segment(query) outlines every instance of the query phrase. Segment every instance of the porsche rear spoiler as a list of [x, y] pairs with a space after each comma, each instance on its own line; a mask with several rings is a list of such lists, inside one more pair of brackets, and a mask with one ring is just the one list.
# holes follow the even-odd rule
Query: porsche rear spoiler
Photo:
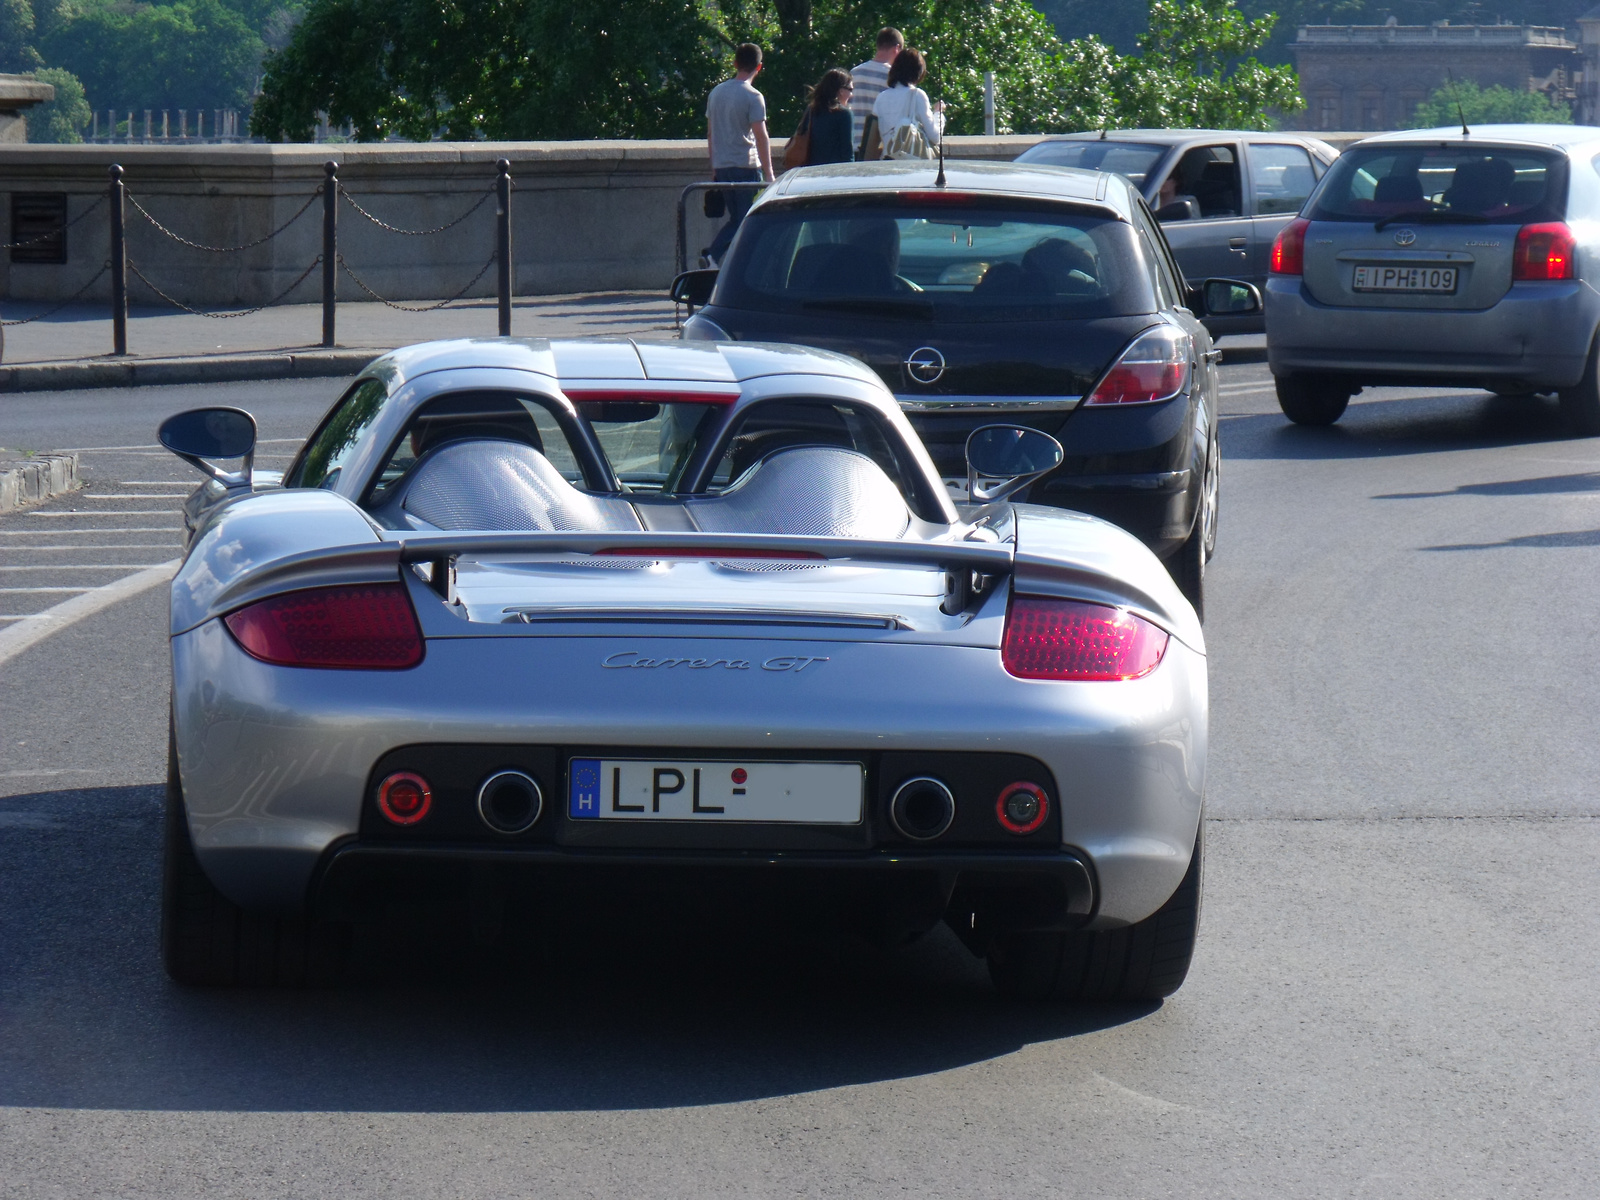
[[642, 532], [416, 533], [390, 531], [381, 542], [329, 547], [288, 555], [245, 572], [210, 596], [205, 617], [216, 617], [274, 594], [312, 587], [393, 580], [404, 565], [431, 564], [430, 584], [449, 599], [451, 570], [457, 559], [519, 554], [629, 555], [674, 558], [748, 557], [922, 565], [946, 572], [946, 594], [941, 608], [948, 613], [963, 612], [994, 578], [1012, 574], [1014, 557], [1010, 543], [858, 539], [796, 535], [646, 531]]

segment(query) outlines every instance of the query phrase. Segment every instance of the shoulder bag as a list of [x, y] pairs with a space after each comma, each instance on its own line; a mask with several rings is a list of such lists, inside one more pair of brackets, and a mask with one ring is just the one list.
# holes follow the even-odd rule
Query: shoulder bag
[[809, 148], [811, 133], [812, 110], [808, 106], [795, 131], [786, 144], [782, 164], [785, 170], [795, 169], [806, 165], [809, 159]]

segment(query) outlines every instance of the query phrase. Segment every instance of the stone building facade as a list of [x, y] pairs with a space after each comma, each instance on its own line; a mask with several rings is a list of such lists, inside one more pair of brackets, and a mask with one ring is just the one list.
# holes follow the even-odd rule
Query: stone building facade
[[[1586, 51], [1564, 29], [1521, 25], [1440, 25], [1425, 26], [1301, 26], [1292, 47], [1307, 108], [1290, 119], [1295, 127], [1308, 130], [1384, 130], [1412, 128], [1415, 106], [1453, 77], [1486, 88], [1497, 85], [1517, 90], [1538, 91], [1567, 104], [1579, 100]], [[1591, 16], [1600, 36], [1599, 8]]]

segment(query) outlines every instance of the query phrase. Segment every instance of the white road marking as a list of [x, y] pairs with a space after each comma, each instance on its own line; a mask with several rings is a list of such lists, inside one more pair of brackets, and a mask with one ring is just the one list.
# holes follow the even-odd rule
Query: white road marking
[[0, 587], [0, 594], [29, 594], [52, 593], [80, 593], [96, 590], [92, 587], [40, 586], [36, 587]]
[[[158, 451], [164, 453], [171, 453], [158, 444], [139, 444], [137, 445], [114, 446], [74, 447], [63, 448], [60, 452], [73, 451], [79, 452], [104, 451]], [[256, 445], [279, 444], [296, 444], [304, 440], [300, 438], [278, 438], [276, 439], [259, 439]]]
[[[173, 516], [178, 515], [182, 511], [173, 507], [159, 510], [125, 510], [121, 511], [109, 510], [101, 512], [83, 511], [60, 511], [44, 512], [36, 511], [25, 514], [32, 517], [49, 518], [78, 517], [123, 517], [131, 515], [148, 516], [152, 515]], [[143, 498], [159, 498], [157, 497], [139, 497]]]
[[146, 500], [160, 498], [171, 498], [184, 499], [193, 493], [185, 492], [183, 493], [102, 493], [98, 494], [84, 493], [81, 499], [94, 500]]
[[180, 486], [186, 481], [182, 479], [170, 479], [159, 481], [119, 481], [119, 486]]
[[43, 571], [84, 569], [89, 570], [122, 570], [143, 569], [162, 564], [139, 564], [135, 563], [115, 564], [52, 564], [0, 565], [0, 571]]
[[[25, 545], [0, 546], [0, 550], [8, 549], [20, 550], [65, 551], [131, 549], [175, 549], [181, 547], [171, 542], [162, 543], [129, 543], [94, 545], [73, 544], [48, 545], [29, 544]], [[44, 530], [39, 532], [39, 536], [48, 533], [71, 532], [73, 531]], [[109, 531], [97, 530], [98, 534]]]
[[[150, 567], [64, 601], [37, 615], [38, 619], [18, 623], [0, 631], [0, 666], [58, 630], [99, 612], [110, 606], [168, 581], [174, 576], [181, 562], [176, 558], [158, 566]], [[39, 589], [65, 591], [80, 589]]]

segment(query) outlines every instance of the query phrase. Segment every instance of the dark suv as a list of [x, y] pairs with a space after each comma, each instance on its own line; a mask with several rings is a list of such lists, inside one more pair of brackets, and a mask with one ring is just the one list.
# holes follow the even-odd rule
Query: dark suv
[[1214, 312], [1259, 312], [1260, 295], [1248, 283], [1218, 279], [1190, 289], [1139, 191], [1118, 175], [1060, 168], [986, 164], [911, 162], [816, 167], [786, 173], [751, 209], [719, 272], [689, 272], [674, 282], [674, 299], [702, 306], [684, 324], [684, 338], [800, 343], [851, 354], [871, 366], [895, 393], [955, 493], [966, 488], [964, 443], [973, 428], [997, 421], [1025, 423], [1054, 435], [1067, 451], [1064, 464], [1031, 486], [1027, 501], [1088, 512], [1128, 528], [1163, 558], [1197, 609], [1202, 607], [1204, 566], [1215, 545], [1220, 461], [1216, 440], [1216, 352], [1201, 321], [1207, 297]]

